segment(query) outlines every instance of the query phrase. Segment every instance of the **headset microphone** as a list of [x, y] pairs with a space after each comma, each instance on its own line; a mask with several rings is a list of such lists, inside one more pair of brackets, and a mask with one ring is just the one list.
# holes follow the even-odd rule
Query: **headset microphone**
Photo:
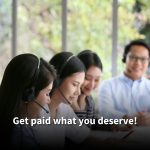
[[49, 111], [36, 101], [34, 101], [37, 105], [41, 107], [48, 115]]
[[68, 99], [67, 99], [59, 87], [58, 89], [60, 93], [63, 97], [66, 103], [67, 102], [70, 106], [71, 104]]

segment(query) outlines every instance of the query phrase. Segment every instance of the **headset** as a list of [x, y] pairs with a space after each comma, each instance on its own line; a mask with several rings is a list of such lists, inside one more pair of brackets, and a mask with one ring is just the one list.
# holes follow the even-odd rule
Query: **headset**
[[58, 78], [56, 80], [56, 86], [57, 86], [60, 93], [64, 99], [65, 101], [66, 102], [70, 105], [71, 104], [67, 98], [65, 96], [59, 87], [62, 81], [62, 78], [61, 80], [60, 76], [62, 73], [62, 72], [69, 61], [74, 57], [76, 56], [72, 55], [64, 62], [64, 63], [60, 69], [59, 73], [58, 71], [59, 75], [58, 73]]
[[23, 94], [22, 98], [24, 102], [27, 102], [25, 103], [33, 101], [34, 102], [40, 107], [48, 114], [50, 112], [45, 108], [41, 105], [41, 104], [36, 101], [35, 100], [36, 96], [35, 91], [35, 87], [39, 74], [40, 62], [40, 58], [38, 58], [38, 64], [35, 72], [33, 78], [32, 86], [24, 91]]
[[80, 57], [80, 56], [88, 53], [89, 55], [89, 53], [97, 55], [96, 53], [90, 50], [85, 50], [81, 52], [76, 56]]
[[122, 62], [125, 63], [126, 63], [126, 57], [130, 50], [130, 47], [132, 46], [128, 45], [125, 47], [125, 49], [123, 55]]
[[70, 101], [68, 100], [60, 88], [58, 88], [58, 90], [64, 99], [64, 100], [67, 104], [71, 105]]
[[56, 79], [54, 84], [56, 85], [57, 88], [60, 84], [61, 84], [62, 80], [60, 77], [64, 69], [70, 60], [74, 57], [76, 56], [72, 55], [69, 57], [68, 58], [63, 64], [58, 72], [57, 79]]
[[67, 64], [74, 56], [75, 55], [71, 55], [64, 63], [60, 69], [59, 72], [59, 78], [60, 76], [62, 73], [62, 72]]
[[23, 94], [22, 98], [23, 100], [23, 101], [27, 102], [34, 101], [36, 96], [35, 95], [35, 85], [37, 81], [39, 74], [40, 62], [40, 58], [38, 58], [38, 62], [37, 67], [34, 74], [32, 81], [32, 86], [24, 91]]
[[134, 40], [130, 42], [130, 43], [126, 45], [124, 51], [122, 61], [124, 63], [126, 63], [126, 59], [127, 55], [130, 51], [132, 46], [136, 46], [137, 45], [142, 46], [146, 48], [148, 51], [150, 56], [150, 49], [148, 44], [147, 46], [147, 42], [146, 44], [143, 40], [139, 39], [136, 39], [138, 40]]

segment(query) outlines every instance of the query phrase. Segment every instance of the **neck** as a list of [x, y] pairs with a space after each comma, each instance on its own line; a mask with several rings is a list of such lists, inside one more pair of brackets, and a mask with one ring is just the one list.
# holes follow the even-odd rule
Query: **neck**
[[81, 110], [85, 110], [86, 104], [86, 95], [82, 94], [79, 96], [78, 103]]
[[62, 99], [57, 89], [55, 92], [54, 90], [54, 94], [53, 92], [51, 99], [51, 104], [50, 102], [49, 107], [52, 118], [56, 118], [57, 112], [58, 107], [61, 102], [61, 98]]
[[129, 72], [128, 74], [125, 70], [124, 72], [125, 76], [126, 76], [130, 79], [134, 81], [137, 80], [138, 80], [142, 77], [133, 77], [132, 74], [131, 76]]

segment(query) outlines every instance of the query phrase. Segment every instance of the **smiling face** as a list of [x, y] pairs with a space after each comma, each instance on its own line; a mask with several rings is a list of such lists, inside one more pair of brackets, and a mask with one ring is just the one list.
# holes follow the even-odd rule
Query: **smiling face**
[[132, 45], [130, 52], [127, 54], [126, 65], [124, 73], [130, 78], [133, 80], [136, 80], [142, 77], [146, 71], [148, 67], [149, 61], [149, 56], [148, 49], [142, 46], [138, 45], [134, 45], [133, 47]]
[[96, 89], [98, 87], [102, 74], [102, 73], [101, 69], [95, 66], [91, 66], [86, 72], [85, 78], [84, 82], [82, 86], [82, 92], [87, 96], [91, 95], [92, 91]]
[[63, 80], [60, 86], [61, 87], [59, 87], [63, 94], [70, 103], [74, 102], [73, 101], [78, 99], [78, 97], [81, 93], [80, 89], [82, 84], [83, 84], [85, 76], [85, 73], [83, 72], [77, 72], [79, 73], [75, 73], [68, 77]]

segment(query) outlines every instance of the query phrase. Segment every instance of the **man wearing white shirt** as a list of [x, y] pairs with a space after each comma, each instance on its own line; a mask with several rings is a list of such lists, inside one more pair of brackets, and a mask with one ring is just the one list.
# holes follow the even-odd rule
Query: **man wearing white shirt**
[[104, 81], [101, 85], [99, 91], [99, 110], [102, 116], [106, 118], [124, 118], [137, 117], [137, 121], [139, 125], [150, 125], [150, 81], [144, 77], [144, 75], [148, 67], [148, 66], [150, 59], [150, 49], [149, 47], [144, 41], [140, 40], [134, 40], [136, 41], [131, 41], [125, 48], [122, 61], [125, 63], [125, 67], [124, 71], [120, 76]]

